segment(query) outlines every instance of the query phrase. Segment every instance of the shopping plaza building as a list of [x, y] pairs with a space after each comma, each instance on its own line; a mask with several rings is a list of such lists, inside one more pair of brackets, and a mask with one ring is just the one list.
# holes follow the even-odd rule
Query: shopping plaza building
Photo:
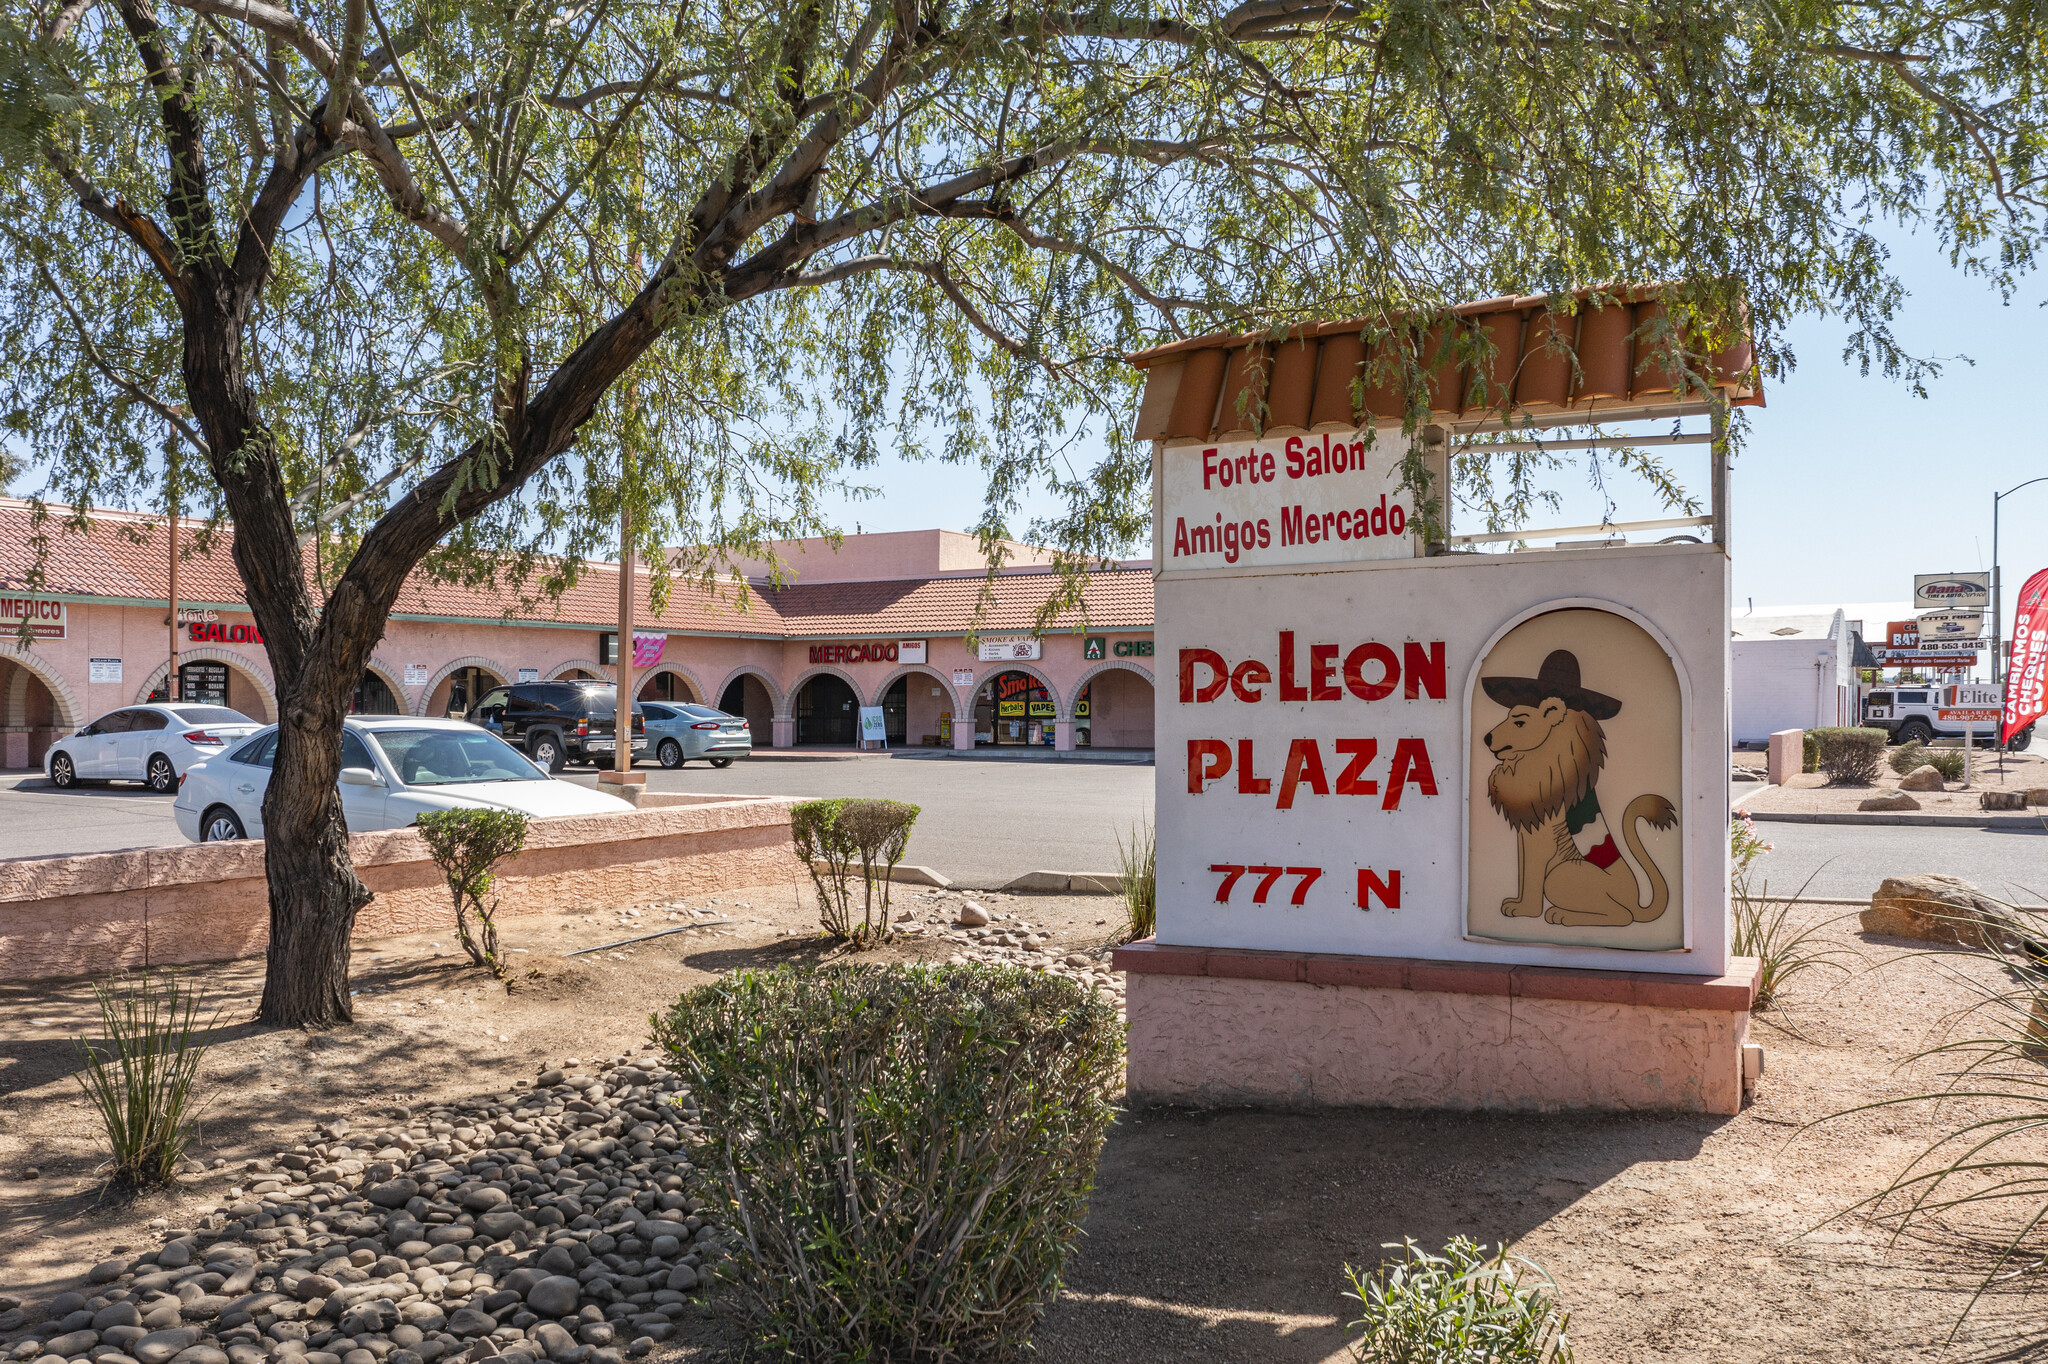
[[[780, 545], [783, 586], [771, 584], [765, 563], [738, 566], [747, 590], [676, 585], [662, 611], [655, 612], [645, 571], [636, 575], [636, 695], [714, 705], [748, 719], [758, 747], [855, 746], [861, 709], [880, 709], [890, 746], [1150, 749], [1153, 741], [1153, 589], [1149, 562], [1115, 565], [1088, 573], [1081, 605], [1039, 631], [1038, 615], [1061, 585], [1047, 552], [1017, 544], [993, 580], [976, 537], [933, 529]], [[108, 710], [166, 697], [172, 634], [169, 529], [162, 518], [96, 511], [85, 533], [61, 525], [62, 509], [34, 528], [28, 502], [0, 498], [0, 767], [39, 767], [52, 740]], [[619, 591], [617, 564], [591, 564], [566, 594], [520, 606], [517, 588], [471, 589], [416, 574], [405, 588], [352, 700], [358, 714], [458, 715], [492, 686], [540, 679], [612, 677]], [[202, 554], [187, 534], [179, 554], [176, 642], [182, 698], [220, 702], [264, 721], [277, 717], [270, 663], [232, 561], [232, 528], [220, 528]], [[36, 535], [45, 541], [38, 578]]]

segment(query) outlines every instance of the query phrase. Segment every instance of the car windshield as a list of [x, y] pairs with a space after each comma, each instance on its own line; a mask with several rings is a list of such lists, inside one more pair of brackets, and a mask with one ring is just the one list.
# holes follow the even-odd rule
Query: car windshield
[[178, 718], [188, 724], [205, 725], [253, 724], [259, 723], [240, 712], [227, 707], [192, 705], [182, 705], [169, 708]]
[[407, 786], [435, 786], [500, 781], [547, 781], [550, 777], [501, 740], [485, 730], [420, 729], [368, 731], [368, 735], [382, 750]]

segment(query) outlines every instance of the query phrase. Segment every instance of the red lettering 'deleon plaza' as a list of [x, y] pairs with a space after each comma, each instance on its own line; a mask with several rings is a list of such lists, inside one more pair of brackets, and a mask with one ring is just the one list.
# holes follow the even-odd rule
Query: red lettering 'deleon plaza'
[[[1293, 809], [1303, 792], [1319, 796], [1381, 796], [1381, 810], [1398, 810], [1403, 795], [1411, 785], [1421, 795], [1436, 797], [1439, 789], [1425, 740], [1417, 737], [1396, 740], [1383, 789], [1378, 778], [1365, 776], [1379, 752], [1378, 740], [1341, 738], [1331, 742], [1335, 756], [1349, 760], [1340, 767], [1335, 785], [1330, 781], [1320, 741], [1309, 737], [1290, 740], [1275, 803], [1276, 809]], [[1237, 794], [1264, 795], [1273, 793], [1273, 779], [1257, 775], [1255, 740], [1246, 737], [1232, 742], [1221, 739], [1192, 739], [1187, 742], [1187, 789], [1190, 794], [1204, 794], [1212, 783], [1232, 773], [1235, 757]]]
[[1446, 699], [1446, 654], [1444, 641], [1405, 641], [1399, 648], [1374, 640], [1347, 647], [1339, 642], [1312, 642], [1302, 649], [1293, 630], [1278, 631], [1277, 690], [1269, 691], [1277, 671], [1262, 660], [1248, 658], [1234, 665], [1217, 650], [1201, 647], [1181, 648], [1178, 661], [1179, 699], [1183, 704], [1204, 704], [1221, 700], [1226, 695], [1250, 705], [1271, 699], [1282, 703], [1340, 701], [1348, 697], [1369, 702], [1390, 698], [1398, 685], [1405, 700]]

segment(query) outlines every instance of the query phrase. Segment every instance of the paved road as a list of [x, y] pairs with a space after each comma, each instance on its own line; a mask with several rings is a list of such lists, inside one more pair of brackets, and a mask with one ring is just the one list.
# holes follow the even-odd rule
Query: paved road
[[[922, 808], [904, 861], [934, 868], [962, 885], [992, 888], [1031, 870], [1110, 871], [1117, 869], [1116, 835], [1151, 817], [1154, 768], [1149, 765], [1100, 762], [865, 757], [834, 760], [762, 759], [719, 771], [695, 764], [680, 770], [649, 770], [650, 789], [721, 794], [775, 794], [808, 797], [875, 797], [907, 801]], [[595, 776], [578, 769], [565, 776], [594, 785]]]
[[[993, 887], [1031, 870], [1108, 871], [1116, 868], [1116, 835], [1152, 813], [1152, 766], [1106, 762], [887, 758], [878, 757], [834, 759], [768, 758], [719, 771], [697, 764], [678, 771], [649, 770], [652, 789], [711, 793], [881, 797], [907, 801], [923, 807], [905, 860], [934, 867], [965, 886]], [[0, 858], [70, 855], [183, 843], [172, 816], [171, 799], [128, 786], [59, 792], [40, 774], [0, 777]], [[594, 773], [572, 768], [565, 777], [594, 786]]]
[[2015, 901], [2048, 901], [2048, 834], [2037, 830], [1891, 826], [1863, 827], [1758, 821], [1755, 828], [1775, 849], [1758, 860], [1756, 872], [1776, 892], [1794, 892], [1809, 875], [1814, 877], [1806, 893], [1819, 898], [1864, 898], [1873, 893], [1885, 876], [1937, 873], [1966, 877], [1997, 897]]
[[138, 785], [86, 788], [61, 793], [39, 773], [0, 776], [0, 857], [17, 858], [106, 852], [183, 842], [172, 813], [172, 797], [150, 793]]

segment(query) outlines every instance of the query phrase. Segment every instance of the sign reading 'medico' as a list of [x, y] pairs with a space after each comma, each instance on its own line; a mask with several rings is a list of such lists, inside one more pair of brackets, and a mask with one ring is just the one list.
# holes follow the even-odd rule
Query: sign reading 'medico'
[[62, 639], [67, 637], [68, 613], [66, 603], [37, 598], [16, 596], [0, 598], [0, 634], [14, 635], [26, 622], [31, 637], [38, 639]]

